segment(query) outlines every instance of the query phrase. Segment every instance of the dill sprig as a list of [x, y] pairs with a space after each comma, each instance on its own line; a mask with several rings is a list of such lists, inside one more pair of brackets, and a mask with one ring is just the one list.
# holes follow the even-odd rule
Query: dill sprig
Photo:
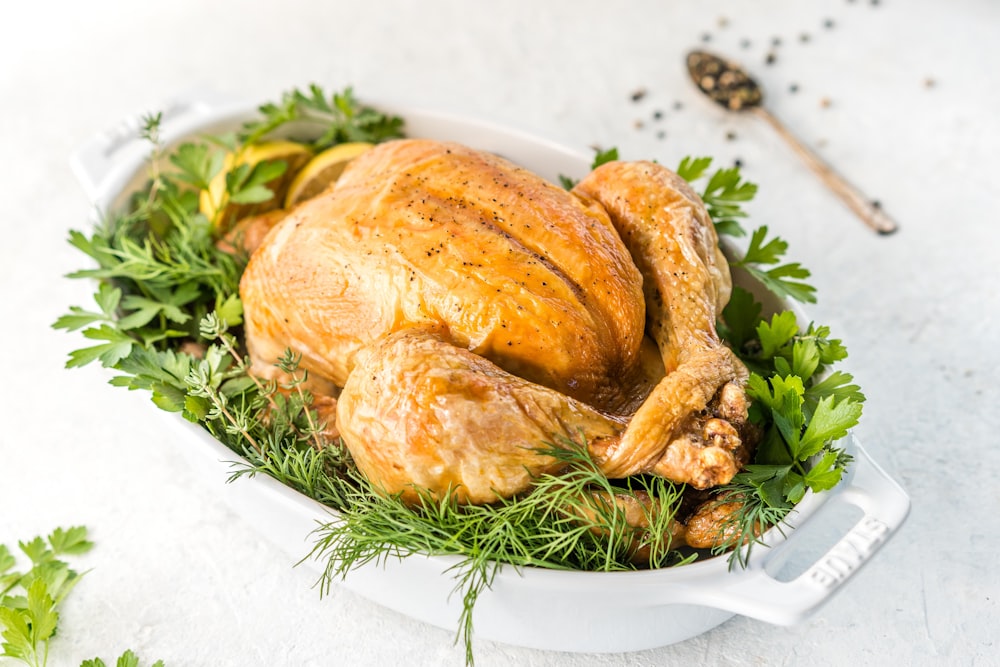
[[[445, 493], [438, 497], [416, 488], [419, 500], [412, 505], [403, 504], [398, 495], [382, 494], [359, 475], [354, 474], [355, 485], [345, 486], [346, 502], [337, 519], [319, 528], [311, 557], [326, 564], [321, 583], [324, 593], [333, 582], [364, 565], [420, 554], [461, 556], [461, 560], [450, 568], [456, 582], [454, 593], [460, 595], [464, 605], [459, 620], [459, 633], [465, 644], [468, 662], [472, 662], [472, 614], [476, 600], [491, 585], [502, 567], [532, 567], [563, 570], [619, 571], [681, 564], [691, 559], [670, 546], [670, 527], [680, 504], [682, 488], [662, 478], [638, 477], [626, 480], [623, 486], [612, 485], [592, 460], [585, 443], [565, 440], [536, 450], [539, 455], [555, 458], [566, 466], [559, 474], [544, 474], [535, 479], [530, 491], [519, 498], [499, 498], [491, 505], [460, 504], [453, 493]], [[646, 528], [634, 526], [627, 521], [625, 500], [648, 508], [644, 514]], [[647, 562], [637, 563], [633, 557], [644, 548], [648, 549]]]

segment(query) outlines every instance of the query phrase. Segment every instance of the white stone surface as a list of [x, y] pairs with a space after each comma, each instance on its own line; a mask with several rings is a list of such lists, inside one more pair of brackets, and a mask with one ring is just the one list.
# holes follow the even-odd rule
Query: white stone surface
[[[86, 263], [65, 241], [69, 229], [85, 225], [90, 205], [68, 169], [68, 157], [82, 142], [126, 116], [153, 110], [191, 89], [204, 88], [262, 101], [314, 81], [332, 90], [352, 83], [361, 96], [491, 119], [576, 147], [618, 145], [623, 158], [654, 158], [671, 165], [688, 153], [743, 160], [746, 175], [762, 187], [752, 214], [790, 241], [792, 256], [812, 269], [821, 300], [810, 312], [844, 339], [851, 352], [849, 365], [870, 398], [858, 436], [913, 496], [913, 512], [900, 532], [834, 599], [800, 627], [783, 628], [740, 617], [685, 643], [627, 655], [572, 655], [477, 642], [478, 665], [593, 666], [685, 664], [750, 665], [997, 665], [1000, 532], [998, 369], [1000, 365], [1000, 190], [996, 173], [1000, 5], [989, 0], [791, 2], [528, 0], [495, 3], [430, 1], [138, 2], [96, 0], [89, 2], [22, 2], [5, 6], [0, 51], [0, 226], [0, 340], [7, 380], [0, 392], [0, 542], [10, 544], [62, 525], [89, 525], [96, 548], [79, 563], [90, 571], [66, 603], [49, 665], [75, 665], [98, 654], [109, 661], [130, 646], [148, 662], [160, 657], [169, 665], [461, 665], [464, 655], [449, 633], [408, 619], [340, 589], [321, 600], [312, 580], [219, 499], [219, 479], [204, 479], [185, 462], [144, 396], [109, 387], [100, 369], [63, 370], [66, 354], [83, 340], [49, 327], [71, 304], [89, 305], [91, 285], [62, 277]], [[768, 92], [768, 107], [900, 220], [901, 230], [889, 238], [873, 235], [831, 196], [767, 127], [751, 118], [727, 116], [698, 97], [683, 73], [682, 55], [705, 35], [711, 47], [751, 64]], [[774, 65], [763, 64], [773, 38], [781, 39]]]

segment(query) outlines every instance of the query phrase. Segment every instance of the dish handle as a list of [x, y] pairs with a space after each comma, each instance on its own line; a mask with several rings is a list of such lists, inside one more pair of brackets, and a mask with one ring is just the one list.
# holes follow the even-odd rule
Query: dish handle
[[[71, 169], [91, 201], [99, 201], [102, 195], [115, 186], [124, 186], [119, 180], [130, 177], [135, 168], [147, 158], [152, 146], [141, 138], [140, 132], [144, 124], [145, 115], [135, 115], [126, 118], [95, 136], [78, 148], [70, 158]], [[206, 121], [219, 117], [222, 109], [236, 109], [244, 106], [232, 98], [215, 92], [198, 90], [191, 92], [165, 105], [161, 111], [160, 132], [161, 141], [166, 144], [190, 134], [205, 125]]]
[[767, 566], [785, 550], [794, 546], [794, 530], [788, 539], [751, 559], [746, 570], [709, 582], [703, 582], [699, 602], [778, 625], [792, 625], [806, 618], [843, 586], [885, 543], [904, 521], [910, 509], [910, 499], [898, 484], [876, 464], [863, 448], [857, 446], [851, 478], [827, 503], [845, 503], [859, 508], [864, 514], [838, 541], [797, 577], [789, 581], [779, 581], [767, 571]]

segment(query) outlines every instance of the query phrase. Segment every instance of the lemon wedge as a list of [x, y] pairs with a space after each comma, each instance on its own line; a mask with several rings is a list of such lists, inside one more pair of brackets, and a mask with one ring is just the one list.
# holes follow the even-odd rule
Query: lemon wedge
[[[291, 183], [303, 167], [314, 155], [308, 146], [293, 141], [268, 141], [246, 147], [236, 156], [231, 153], [227, 154], [223, 167], [210, 183], [208, 190], [202, 190], [199, 197], [199, 209], [211, 222], [218, 233], [224, 233], [240, 219], [281, 208]], [[226, 190], [226, 175], [237, 166], [245, 164], [253, 167], [260, 163], [280, 160], [287, 164], [283, 173], [264, 184], [273, 192], [273, 197], [263, 202], [251, 203], [240, 203], [229, 201], [229, 195]]]
[[356, 157], [371, 148], [373, 144], [365, 142], [349, 142], [336, 145], [320, 153], [314, 157], [302, 168], [289, 186], [285, 200], [285, 207], [289, 208], [300, 202], [315, 196], [338, 179], [348, 163]]

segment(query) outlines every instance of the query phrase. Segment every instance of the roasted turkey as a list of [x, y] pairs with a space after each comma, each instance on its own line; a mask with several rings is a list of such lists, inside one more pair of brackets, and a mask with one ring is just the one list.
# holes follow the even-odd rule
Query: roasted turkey
[[275, 225], [252, 254], [241, 283], [247, 347], [257, 376], [280, 378], [275, 362], [290, 348], [310, 374], [311, 390], [331, 406], [326, 415], [362, 472], [378, 487], [414, 500], [418, 487], [437, 495], [450, 492], [467, 503], [486, 503], [523, 492], [540, 473], [557, 473], [563, 463], [538, 451], [571, 440], [584, 443], [609, 479], [650, 472], [703, 490], [729, 481], [747, 459], [745, 368], [716, 334], [715, 323], [731, 292], [729, 270], [703, 203], [680, 177], [654, 162], [614, 162], [602, 165], [568, 191], [498, 156], [453, 143], [417, 139], [386, 142], [355, 159], [331, 188], [294, 208]]

